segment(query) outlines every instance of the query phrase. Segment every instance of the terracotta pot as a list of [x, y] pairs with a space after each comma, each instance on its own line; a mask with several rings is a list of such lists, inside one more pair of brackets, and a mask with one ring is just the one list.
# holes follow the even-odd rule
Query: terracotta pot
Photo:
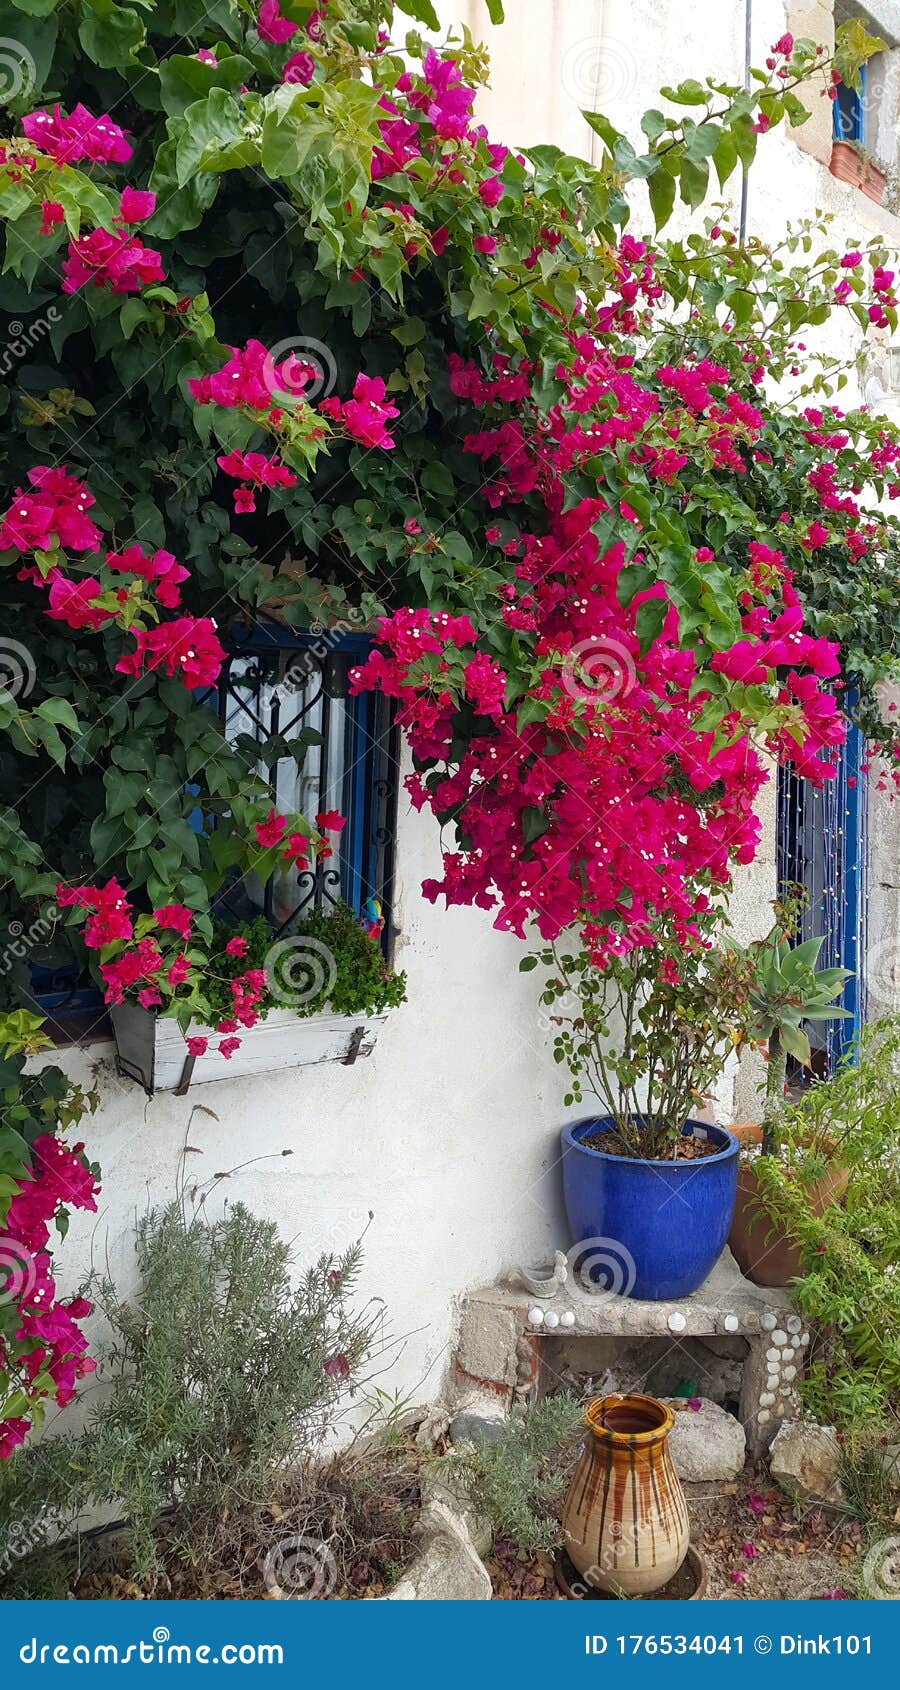
[[860, 156], [849, 142], [835, 140], [832, 145], [832, 153], [829, 167], [831, 173], [836, 179], [856, 186], [872, 200], [880, 204], [883, 197], [886, 180], [885, 174], [870, 161]]
[[689, 1522], [684, 1495], [669, 1454], [668, 1438], [674, 1424], [674, 1413], [657, 1399], [639, 1393], [593, 1399], [586, 1411], [588, 1435], [561, 1514], [565, 1549], [577, 1572], [591, 1588], [626, 1597], [646, 1595], [666, 1585], [684, 1561], [689, 1546]]
[[[742, 1274], [753, 1283], [765, 1287], [783, 1287], [803, 1273], [801, 1254], [795, 1243], [786, 1236], [778, 1222], [771, 1219], [762, 1208], [760, 1188], [753, 1162], [739, 1165], [736, 1202], [728, 1244]], [[814, 1215], [821, 1216], [829, 1206], [842, 1201], [849, 1179], [849, 1170], [838, 1161], [828, 1163], [821, 1177], [808, 1187], [809, 1208]], [[762, 1129], [757, 1123], [741, 1123], [730, 1130], [744, 1143], [762, 1143]]]

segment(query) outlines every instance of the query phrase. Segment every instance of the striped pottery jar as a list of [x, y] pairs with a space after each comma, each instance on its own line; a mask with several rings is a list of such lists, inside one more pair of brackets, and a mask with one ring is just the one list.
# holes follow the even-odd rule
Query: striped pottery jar
[[685, 1498], [668, 1450], [668, 1436], [674, 1424], [674, 1413], [655, 1398], [643, 1394], [610, 1395], [590, 1401], [586, 1413], [588, 1435], [566, 1499], [562, 1517], [565, 1549], [572, 1563], [590, 1587], [625, 1597], [644, 1595], [660, 1589], [674, 1576], [687, 1554], [690, 1531]]

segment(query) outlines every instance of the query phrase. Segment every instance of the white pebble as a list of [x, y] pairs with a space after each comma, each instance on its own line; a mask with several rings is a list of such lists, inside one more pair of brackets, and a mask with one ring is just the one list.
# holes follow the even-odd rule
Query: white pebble
[[793, 1333], [798, 1333], [802, 1327], [802, 1318], [798, 1315], [792, 1315], [787, 1318], [786, 1324], [788, 1332]]
[[772, 1333], [772, 1343], [780, 1347], [786, 1345], [788, 1341], [787, 1333], [780, 1329], [775, 1329]]
[[575, 1325], [575, 1313], [571, 1310], [565, 1310], [560, 1317], [560, 1323], [563, 1327], [570, 1328]]
[[723, 1323], [724, 1330], [729, 1333], [737, 1332], [739, 1328], [739, 1320], [737, 1316], [733, 1314], [725, 1315]]
[[759, 1401], [761, 1407], [771, 1407], [775, 1401], [774, 1393], [768, 1391], [761, 1394]]
[[687, 1322], [685, 1316], [676, 1310], [671, 1313], [668, 1318], [667, 1323], [669, 1330], [673, 1332], [681, 1332], [685, 1330]]
[[544, 1326], [548, 1329], [555, 1329], [559, 1324], [559, 1316], [554, 1310], [548, 1310], [544, 1316]]
[[810, 1336], [809, 1332], [804, 1331], [799, 1338], [799, 1343], [801, 1347], [805, 1347], [809, 1345], [810, 1340]]
[[528, 1317], [528, 1321], [531, 1326], [538, 1327], [544, 1325], [544, 1311], [538, 1307], [533, 1307], [529, 1312]]
[[783, 1377], [785, 1381], [790, 1382], [796, 1377], [797, 1370], [794, 1366], [790, 1366], [784, 1369]]
[[759, 1411], [757, 1417], [758, 1423], [761, 1425], [769, 1422], [771, 1418], [771, 1413], [768, 1408], [764, 1408]]
[[773, 1348], [771, 1348], [766, 1351], [766, 1360], [770, 1363], [776, 1363], [780, 1362], [780, 1351]]
[[780, 1384], [780, 1374], [776, 1372], [768, 1373], [766, 1384], [766, 1389], [774, 1390]]
[[774, 1329], [777, 1323], [775, 1315], [770, 1312], [765, 1312], [760, 1318], [760, 1328], [765, 1331], [770, 1331]]

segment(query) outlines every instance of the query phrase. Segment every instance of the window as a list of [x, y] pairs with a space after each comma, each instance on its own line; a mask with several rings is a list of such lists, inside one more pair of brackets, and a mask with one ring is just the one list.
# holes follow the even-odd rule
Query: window
[[289, 931], [292, 920], [309, 907], [327, 907], [342, 900], [360, 914], [371, 897], [380, 901], [384, 923], [381, 940], [388, 955], [392, 937], [391, 908], [397, 787], [397, 738], [388, 704], [380, 694], [349, 695], [348, 672], [366, 658], [372, 642], [358, 633], [296, 633], [272, 623], [234, 638], [218, 684], [218, 709], [227, 737], [234, 742], [242, 734], [262, 744], [273, 734], [284, 738], [285, 752], [269, 769], [260, 763], [260, 772], [268, 782], [276, 811], [298, 811], [312, 818], [318, 812], [337, 808], [347, 819], [336, 856], [306, 870], [289, 869], [272, 877], [264, 887], [252, 878], [227, 891], [220, 903], [241, 918], [264, 912], [277, 932]]
[[832, 103], [833, 118], [833, 135], [835, 140], [866, 144], [866, 67], [862, 66], [860, 71], [861, 87], [859, 92], [844, 83], [838, 84], [837, 97]]
[[[303, 872], [293, 869], [274, 875], [264, 887], [258, 880], [238, 881], [218, 896], [218, 911], [224, 918], [249, 919], [264, 913], [277, 933], [289, 932], [292, 919], [311, 907], [327, 908], [341, 900], [362, 915], [368, 899], [379, 900], [383, 922], [381, 945], [389, 958], [393, 939], [392, 900], [398, 778], [398, 740], [390, 706], [380, 693], [349, 697], [349, 670], [364, 660], [372, 646], [367, 637], [354, 633], [297, 633], [273, 623], [233, 635], [216, 693], [198, 701], [197, 707], [215, 706], [229, 740], [245, 734], [262, 745], [271, 735], [283, 736], [286, 751], [269, 769], [259, 764], [277, 811], [302, 813], [313, 819], [318, 811], [336, 809], [348, 819], [334, 856]], [[47, 1031], [60, 1045], [109, 1033], [103, 998], [88, 976], [81, 973], [72, 941], [64, 929], [56, 930], [54, 962], [31, 964], [34, 1009], [47, 1017]], [[199, 832], [204, 821], [198, 808], [191, 820]], [[28, 940], [37, 948], [40, 934]]]
[[[852, 971], [840, 1001], [849, 1018], [808, 1024], [814, 1075], [825, 1078], [859, 1033], [865, 1010], [866, 810], [863, 737], [852, 723], [841, 755], [836, 779], [818, 792], [786, 770], [780, 771], [778, 798], [778, 884], [782, 894], [799, 885], [807, 897], [798, 938], [824, 937], [819, 967], [841, 966]], [[848, 691], [846, 709], [852, 714], [854, 696]]]

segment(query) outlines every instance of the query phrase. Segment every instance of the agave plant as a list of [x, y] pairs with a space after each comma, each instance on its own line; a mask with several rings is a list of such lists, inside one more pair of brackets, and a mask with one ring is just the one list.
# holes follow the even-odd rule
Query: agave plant
[[744, 1036], [751, 1041], [767, 1044], [769, 1058], [765, 1097], [765, 1116], [763, 1126], [763, 1153], [775, 1153], [774, 1101], [782, 1096], [788, 1054], [809, 1068], [811, 1064], [811, 1046], [804, 1022], [846, 1018], [849, 1012], [835, 1003], [851, 974], [843, 967], [816, 968], [824, 940], [816, 936], [794, 946], [783, 922], [777, 922], [765, 938], [753, 942], [742, 951], [751, 966]]

